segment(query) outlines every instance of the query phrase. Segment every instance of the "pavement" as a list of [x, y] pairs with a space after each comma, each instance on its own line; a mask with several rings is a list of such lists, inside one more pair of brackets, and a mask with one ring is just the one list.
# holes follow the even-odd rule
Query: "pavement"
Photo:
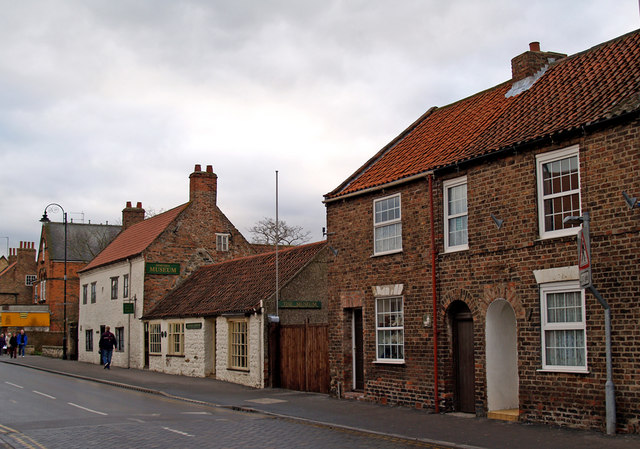
[[187, 401], [213, 407], [220, 407], [246, 412], [254, 412], [313, 425], [386, 436], [405, 440], [408, 445], [444, 447], [467, 449], [496, 449], [500, 448], [537, 449], [549, 448], [576, 449], [594, 448], [605, 449], [640, 448], [640, 435], [608, 435], [597, 432], [563, 428], [547, 425], [513, 423], [456, 414], [436, 414], [429, 411], [377, 404], [362, 401], [333, 398], [327, 395], [274, 388], [256, 389], [209, 378], [196, 378], [166, 374], [151, 371], [114, 367], [106, 371], [101, 365], [39, 356], [29, 356], [12, 359], [2, 355], [0, 362], [13, 364], [58, 374]]

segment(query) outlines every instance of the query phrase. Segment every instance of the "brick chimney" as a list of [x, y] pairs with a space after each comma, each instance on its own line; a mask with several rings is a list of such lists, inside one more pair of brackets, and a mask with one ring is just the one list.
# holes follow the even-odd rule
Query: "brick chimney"
[[201, 171], [201, 164], [196, 164], [194, 171], [189, 177], [190, 179], [190, 201], [207, 203], [211, 206], [215, 206], [217, 201], [217, 176], [213, 171], [212, 165], [207, 165], [205, 172]]
[[35, 242], [24, 242], [20, 241], [20, 246], [17, 250], [17, 254], [16, 258], [19, 265], [23, 265], [30, 268], [35, 272], [36, 253], [35, 246]]
[[138, 201], [135, 209], [132, 205], [131, 201], [127, 201], [126, 206], [122, 211], [122, 230], [125, 230], [131, 226], [144, 220], [145, 216], [145, 211], [142, 207], [142, 203]]
[[566, 57], [566, 54], [551, 52], [542, 52], [540, 49], [540, 42], [531, 42], [529, 45], [529, 51], [517, 56], [511, 60], [512, 74], [512, 81], [515, 82], [534, 75], [544, 67], [557, 60]]

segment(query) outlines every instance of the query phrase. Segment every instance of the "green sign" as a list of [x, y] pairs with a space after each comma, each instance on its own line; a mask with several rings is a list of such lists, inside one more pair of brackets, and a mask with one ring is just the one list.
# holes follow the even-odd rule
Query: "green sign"
[[123, 314], [133, 314], [134, 312], [134, 303], [130, 302], [128, 303], [123, 303]]
[[201, 329], [202, 327], [202, 323], [200, 322], [196, 323], [186, 323], [186, 329]]
[[145, 271], [147, 274], [166, 275], [180, 275], [180, 264], [174, 263], [145, 263]]
[[299, 300], [300, 301], [292, 300], [286, 300], [282, 301], [278, 301], [278, 307], [281, 309], [321, 309], [322, 305], [321, 301]]

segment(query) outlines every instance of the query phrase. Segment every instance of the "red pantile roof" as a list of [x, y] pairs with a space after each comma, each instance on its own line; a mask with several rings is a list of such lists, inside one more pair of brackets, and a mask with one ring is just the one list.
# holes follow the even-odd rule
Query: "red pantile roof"
[[544, 74], [527, 90], [515, 96], [504, 97], [513, 85], [510, 81], [442, 108], [432, 108], [333, 191], [325, 195], [326, 201], [421, 174], [515, 146], [532, 142], [640, 110], [640, 29], [587, 50], [552, 63]]
[[135, 224], [123, 231], [101, 252], [86, 266], [80, 271], [82, 272], [141, 254], [177, 217], [189, 204], [189, 202], [168, 211]]
[[[229, 261], [202, 267], [197, 270], [179, 286], [169, 293], [148, 313], [142, 318], [151, 319], [219, 315], [223, 313], [248, 312], [259, 309], [261, 301], [266, 300], [275, 294], [275, 251], [236, 259]], [[279, 286], [282, 287], [291, 280], [326, 247], [326, 241], [289, 248], [279, 251], [278, 263], [279, 269]]]

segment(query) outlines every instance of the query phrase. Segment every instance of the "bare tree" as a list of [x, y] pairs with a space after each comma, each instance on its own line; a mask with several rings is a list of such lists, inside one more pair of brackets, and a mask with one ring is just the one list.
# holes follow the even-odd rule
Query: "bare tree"
[[[306, 231], [300, 226], [288, 226], [284, 220], [278, 220], [278, 228], [279, 244], [284, 245], [299, 245], [308, 242], [311, 237], [310, 232]], [[248, 230], [252, 235], [252, 243], [274, 245], [276, 240], [276, 223], [274, 219], [265, 217]]]

